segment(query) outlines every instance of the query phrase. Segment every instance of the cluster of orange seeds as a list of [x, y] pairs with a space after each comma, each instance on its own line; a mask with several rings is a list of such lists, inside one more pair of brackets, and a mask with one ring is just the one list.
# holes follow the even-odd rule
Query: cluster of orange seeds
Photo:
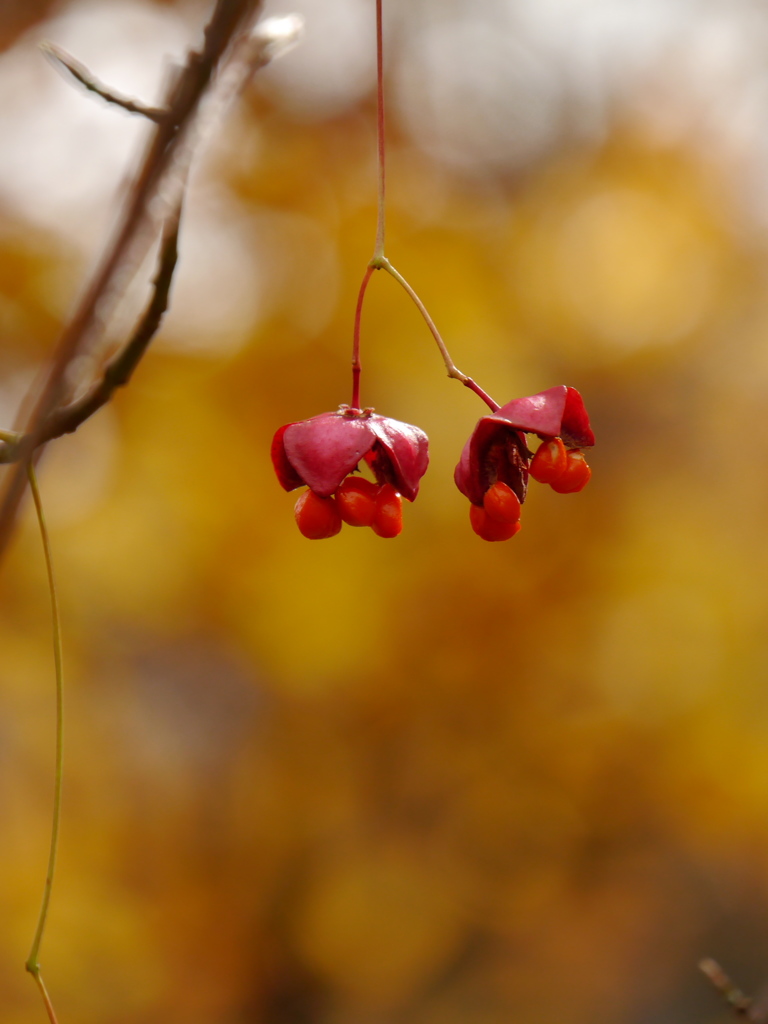
[[590, 480], [591, 470], [585, 459], [583, 452], [578, 449], [567, 449], [559, 437], [542, 442], [532, 459], [529, 470], [531, 476], [538, 482], [548, 484], [558, 493], [575, 493], [581, 491]]
[[402, 500], [400, 495], [390, 483], [376, 484], [363, 477], [348, 476], [330, 497], [321, 497], [310, 489], [301, 494], [295, 506], [295, 517], [300, 532], [309, 539], [327, 539], [339, 533], [343, 523], [352, 526], [370, 527], [379, 537], [392, 538], [400, 534], [402, 527]]

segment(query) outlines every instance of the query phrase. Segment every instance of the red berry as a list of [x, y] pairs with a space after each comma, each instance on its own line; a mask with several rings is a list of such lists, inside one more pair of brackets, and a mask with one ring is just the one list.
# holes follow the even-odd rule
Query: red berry
[[510, 539], [521, 529], [520, 521], [506, 523], [495, 520], [489, 516], [484, 507], [470, 504], [470, 522], [475, 533], [486, 541], [502, 541]]
[[342, 483], [335, 493], [336, 504], [342, 520], [350, 526], [371, 526], [376, 510], [376, 500], [379, 490], [379, 486], [364, 478], [349, 476]]
[[591, 470], [586, 461], [583, 454], [580, 450], [568, 450], [567, 455], [567, 462], [565, 470], [556, 481], [551, 483], [552, 488], [558, 493], [572, 493], [580, 491], [586, 486], [591, 477]]
[[385, 484], [380, 487], [377, 497], [375, 512], [372, 524], [372, 528], [377, 535], [384, 538], [392, 538], [398, 535], [402, 529], [402, 500], [400, 495], [391, 484]]
[[323, 539], [331, 537], [339, 533], [342, 525], [342, 520], [333, 497], [322, 498], [310, 489], [304, 492], [297, 501], [294, 509], [296, 521], [300, 532], [309, 539]]
[[561, 476], [567, 470], [567, 455], [565, 447], [560, 437], [551, 440], [542, 442], [532, 460], [529, 469], [530, 475], [540, 483], [551, 484]]
[[508, 524], [517, 522], [520, 518], [521, 510], [521, 504], [517, 496], [510, 486], [501, 481], [497, 481], [486, 491], [483, 501], [484, 510], [491, 519], [497, 522]]

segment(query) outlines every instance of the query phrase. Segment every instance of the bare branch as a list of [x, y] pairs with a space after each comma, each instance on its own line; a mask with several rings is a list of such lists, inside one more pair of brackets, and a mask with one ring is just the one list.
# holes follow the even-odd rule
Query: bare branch
[[[31, 414], [19, 432], [24, 436], [17, 446], [6, 441], [5, 456], [12, 452], [20, 461], [9, 471], [0, 502], [0, 556], [6, 547], [27, 481], [27, 463], [38, 458], [47, 439], [51, 436], [49, 422], [57, 410], [70, 404], [77, 382], [69, 379], [70, 368], [78, 357], [101, 341], [108, 318], [155, 237], [156, 230], [180, 203], [193, 150], [202, 137], [199, 114], [204, 99], [212, 92], [203, 122], [208, 128], [221, 114], [227, 102], [245, 85], [253, 71], [267, 62], [281, 44], [275, 32], [262, 37], [251, 31], [254, 15], [262, 0], [217, 0], [207, 27], [202, 51], [191, 51], [184, 66], [177, 70], [163, 104], [169, 113], [157, 124], [126, 202], [118, 229], [76, 311], [59, 340], [44, 387], [35, 402]], [[155, 299], [163, 293], [156, 283]]]
[[181, 205], [166, 223], [161, 244], [157, 273], [153, 282], [153, 294], [130, 340], [105, 366], [102, 377], [80, 398], [54, 411], [45, 422], [41, 442], [47, 442], [66, 433], [74, 432], [82, 423], [108, 402], [117, 388], [127, 384], [160, 325], [168, 306], [169, 293], [178, 257], [178, 237], [180, 225]]
[[63, 69], [68, 73], [87, 90], [97, 95], [109, 103], [119, 106], [128, 112], [141, 115], [156, 123], [168, 116], [168, 110], [150, 106], [124, 96], [100, 83], [85, 66], [61, 48], [48, 41], [40, 43], [40, 49], [57, 69]]

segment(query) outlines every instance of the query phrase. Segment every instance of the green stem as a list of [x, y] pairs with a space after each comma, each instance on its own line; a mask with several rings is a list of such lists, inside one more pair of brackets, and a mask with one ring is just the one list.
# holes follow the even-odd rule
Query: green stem
[[55, 1013], [40, 973], [39, 952], [47, 920], [56, 862], [60, 827], [63, 768], [63, 671], [60, 615], [52, 560], [50, 540], [48, 533], [34, 467], [29, 463], [28, 475], [44, 552], [51, 605], [53, 644], [56, 687], [56, 739], [54, 795], [50, 850], [41, 906], [30, 952], [25, 965], [27, 971], [31, 974], [41, 993], [51, 1024], [57, 1024]]
[[392, 265], [385, 257], [372, 259], [371, 264], [375, 269], [383, 269], [388, 273], [403, 287], [414, 303], [424, 319], [437, 345], [442, 357], [449, 377], [458, 380], [475, 393], [488, 405], [492, 412], [496, 412], [500, 407], [474, 380], [459, 370], [451, 358], [450, 354], [425, 306], [415, 291], [407, 281]]

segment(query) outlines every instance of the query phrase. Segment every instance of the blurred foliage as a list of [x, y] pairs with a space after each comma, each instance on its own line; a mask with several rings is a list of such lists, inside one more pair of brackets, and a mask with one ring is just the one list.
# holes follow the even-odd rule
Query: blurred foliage
[[[363, 315], [363, 402], [428, 431], [433, 463], [396, 542], [348, 528], [327, 543], [303, 540], [268, 460], [275, 428], [348, 402], [351, 329], [356, 291], [372, 247], [375, 222], [372, 96], [331, 117], [313, 118], [285, 109], [276, 90], [257, 85], [228, 126], [205, 172], [255, 238], [261, 312], [187, 347], [182, 310], [174, 311], [130, 387], [77, 433], [52, 445], [41, 473], [60, 579], [68, 686], [65, 803], [60, 866], [42, 964], [62, 1022], [126, 1024], [367, 1024], [714, 1022], [728, 1017], [694, 966], [704, 953], [721, 958], [745, 988], [757, 989], [768, 972], [768, 611], [766, 607], [768, 467], [766, 245], [734, 202], [725, 164], [705, 158], [684, 136], [661, 140], [620, 109], [606, 138], [591, 145], [563, 142], [521, 173], [468, 176], [424, 155], [391, 118], [388, 254], [422, 295], [460, 366], [502, 402], [564, 382], [583, 392], [598, 439], [589, 489], [565, 497], [533, 484], [517, 539], [486, 545], [469, 530], [466, 502], [452, 484], [453, 465], [482, 408], [473, 394], [446, 378], [425, 326], [393, 280], [375, 275]], [[3, 1024], [33, 1024], [43, 1013], [23, 968], [44, 876], [51, 799], [53, 685], [43, 559], [29, 513], [0, 576], [0, 919], [0, 986]], [[66, 238], [29, 226], [8, 207], [0, 209], [1, 386], [28, 380], [51, 349], [64, 313], [52, 284], [87, 263]]]

